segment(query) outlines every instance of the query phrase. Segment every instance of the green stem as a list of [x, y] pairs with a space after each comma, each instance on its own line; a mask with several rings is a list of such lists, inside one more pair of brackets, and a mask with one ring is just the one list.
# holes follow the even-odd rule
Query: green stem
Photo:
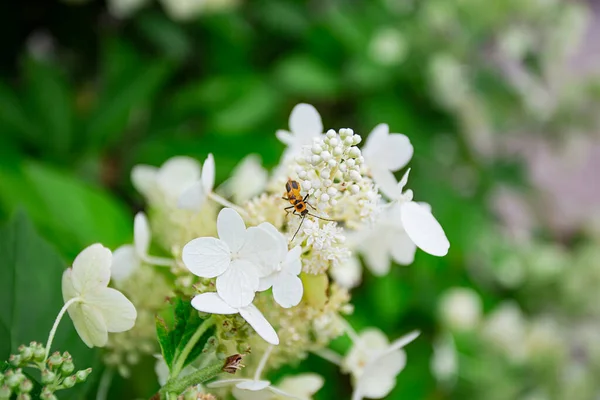
[[209, 192], [208, 197], [210, 198], [214, 201], [224, 206], [224, 207], [228, 207], [233, 209], [237, 211], [238, 213], [242, 215], [247, 216], [248, 214], [244, 209], [232, 203], [220, 196], [213, 192]]
[[222, 360], [211, 364], [210, 365], [182, 378], [168, 381], [166, 385], [160, 390], [160, 393], [166, 394], [167, 400], [172, 393], [176, 396], [182, 392], [188, 387], [202, 383], [214, 377], [223, 371], [223, 369], [227, 364], [227, 360]]
[[171, 370], [170, 379], [175, 379], [178, 377], [184, 366], [187, 358], [197, 343], [205, 332], [212, 326], [216, 323], [215, 317], [210, 317], [201, 324], [185, 346], [184, 348], [178, 357], [172, 371]]
[[68, 308], [68, 307], [77, 302], [83, 301], [80, 297], [74, 297], [67, 301], [63, 306], [55, 320], [50, 332], [46, 345], [45, 352], [45, 356], [42, 364], [45, 364], [49, 354], [51, 346], [59, 324], [61, 320]]

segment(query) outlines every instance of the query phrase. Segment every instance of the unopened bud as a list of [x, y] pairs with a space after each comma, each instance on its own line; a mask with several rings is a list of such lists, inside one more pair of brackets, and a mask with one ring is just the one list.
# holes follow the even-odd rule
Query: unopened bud
[[17, 367], [20, 365], [21, 361], [21, 356], [19, 355], [10, 355], [9, 360], [9, 362], [12, 366]]
[[17, 396], [16, 400], [31, 400], [31, 396], [30, 395], [26, 393], [22, 393]]
[[43, 384], [49, 384], [53, 383], [56, 379], [56, 375], [51, 371], [47, 369], [46, 369], [42, 371], [41, 376], [41, 380]]
[[42, 362], [44, 360], [45, 356], [45, 348], [41, 347], [42, 346], [37, 346], [33, 351], [33, 359], [38, 362]]
[[220, 344], [219, 346], [218, 344], [216, 351], [216, 355], [219, 360], [224, 360], [227, 356], [227, 351], [228, 353], [227, 347], [222, 344]]
[[49, 388], [45, 387], [40, 395], [40, 399], [43, 400], [57, 400], [57, 397], [51, 392]]
[[239, 342], [237, 345], [237, 351], [242, 354], [250, 354], [251, 352], [251, 347], [249, 343], [245, 342]]
[[78, 382], [84, 382], [90, 374], [92, 372], [92, 368], [86, 368], [88, 369], [78, 371], [75, 376], [76, 376]]
[[29, 361], [33, 356], [33, 350], [29, 347], [23, 345], [19, 347], [19, 350], [21, 358], [24, 361]]
[[25, 379], [25, 377], [22, 373], [20, 369], [18, 370], [17, 370], [13, 373], [9, 375], [7, 374], [5, 381], [5, 384], [14, 389], [15, 388], [19, 386]]
[[6, 400], [10, 399], [12, 392], [11, 388], [6, 385], [2, 385], [4, 386], [0, 387], [0, 399], [2, 400]]
[[33, 384], [31, 380], [27, 379], [26, 379], [22, 381], [19, 387], [21, 393], [29, 393], [33, 388]]
[[59, 352], [54, 352], [48, 360], [48, 364], [52, 367], [60, 367], [64, 360], [62, 356], [61, 356]]
[[63, 381], [62, 385], [66, 388], [72, 388], [77, 383], [77, 379], [75, 375], [71, 375], [71, 376], [66, 377]]
[[61, 367], [61, 374], [64, 375], [62, 376], [72, 374], [75, 369], [75, 367], [73, 363], [71, 358], [69, 356], [63, 363]]
[[214, 336], [210, 336], [212, 337], [209, 337], [202, 351], [203, 353], [207, 353], [212, 352], [217, 345], [218, 343], [217, 338]]

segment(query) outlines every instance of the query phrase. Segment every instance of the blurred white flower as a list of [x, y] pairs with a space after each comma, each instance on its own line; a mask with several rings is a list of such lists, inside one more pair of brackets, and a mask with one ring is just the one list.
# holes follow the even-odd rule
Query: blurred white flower
[[371, 40], [368, 51], [371, 58], [376, 62], [385, 66], [391, 66], [400, 64], [405, 59], [407, 51], [407, 42], [402, 32], [395, 28], [389, 27], [377, 29]]
[[385, 334], [376, 328], [369, 328], [353, 339], [354, 344], [342, 361], [342, 369], [352, 374], [354, 385], [352, 400], [359, 400], [365, 397], [378, 399], [385, 398], [392, 390], [396, 383], [396, 377], [404, 368], [406, 364], [406, 354], [402, 348], [418, 337], [419, 332], [414, 331], [398, 339], [390, 344]]
[[138, 212], [134, 219], [134, 244], [121, 246], [115, 250], [112, 258], [111, 277], [116, 282], [121, 282], [128, 278], [130, 275], [140, 267], [142, 262], [147, 259], [149, 246], [151, 241], [151, 234], [148, 221], [146, 215], [142, 212]]
[[522, 361], [526, 355], [525, 342], [526, 327], [525, 325], [526, 321], [519, 307], [515, 302], [509, 301], [505, 301], [490, 314], [484, 322], [483, 330], [483, 334], [489, 341], [502, 350], [514, 361]]
[[212, 154], [209, 154], [202, 167], [201, 175], [200, 179], [194, 182], [185, 189], [181, 194], [178, 200], [178, 204], [179, 208], [190, 210], [199, 210], [213, 191], [215, 179], [215, 162]]
[[329, 272], [335, 283], [344, 288], [349, 289], [356, 287], [360, 284], [362, 277], [362, 267], [359, 260], [354, 256], [348, 258], [345, 262], [335, 264], [331, 266]]
[[250, 154], [243, 159], [234, 169], [230, 178], [220, 186], [224, 191], [226, 195], [231, 197], [236, 204], [241, 204], [247, 201], [263, 192], [266, 186], [268, 177], [268, 173], [266, 169], [262, 167], [260, 157], [255, 154]]
[[301, 280], [298, 276], [302, 270], [302, 266], [300, 258], [302, 251], [301, 247], [297, 246], [288, 251], [287, 240], [274, 226], [269, 223], [262, 223], [258, 227], [265, 230], [274, 237], [278, 244], [278, 248], [275, 255], [278, 260], [272, 273], [260, 279], [258, 291], [263, 291], [272, 287], [273, 296], [275, 301], [281, 306], [285, 308], [289, 308], [295, 306], [301, 301], [303, 293], [303, 285]]
[[466, 330], [471, 330], [477, 327], [481, 319], [482, 313], [482, 303], [478, 294], [473, 290], [469, 288], [460, 288], [456, 287], [447, 290], [442, 296], [439, 303], [439, 310], [440, 316], [444, 324], [451, 330], [455, 330], [459, 331]]
[[106, 345], [108, 338], [108, 332], [121, 332], [129, 330], [134, 326], [137, 315], [136, 310], [132, 303], [119, 291], [108, 287], [111, 272], [112, 254], [110, 250], [100, 244], [93, 244], [82, 251], [73, 262], [73, 266], [65, 271], [62, 278], [62, 291], [65, 304], [71, 300], [72, 304], [68, 308], [68, 312], [80, 337], [88, 347], [101, 347]]
[[323, 386], [324, 380], [320, 375], [312, 373], [306, 373], [293, 376], [288, 376], [283, 378], [278, 384], [270, 387], [281, 390], [288, 395], [274, 392], [269, 388], [256, 391], [245, 390], [234, 387], [232, 391], [233, 396], [238, 400], [281, 400], [289, 398], [294, 398], [300, 400], [312, 400], [312, 396]]
[[289, 125], [290, 131], [278, 130], [276, 133], [277, 138], [283, 143], [288, 146], [284, 153], [282, 160], [290, 155], [295, 155], [299, 153], [303, 146], [312, 144], [313, 138], [320, 137], [323, 133], [323, 126], [321, 118], [317, 110], [312, 105], [301, 103], [294, 107], [289, 118]]
[[153, 166], [141, 164], [133, 167], [131, 175], [133, 186], [151, 203], [157, 203], [166, 202], [167, 205], [175, 207], [182, 193], [201, 177], [201, 169], [199, 164], [195, 159], [184, 156], [178, 156], [169, 159], [159, 168]]
[[413, 194], [411, 190], [403, 191], [408, 179], [410, 168], [404, 175], [398, 184], [390, 173], [392, 179], [384, 179], [377, 183], [380, 185], [380, 190], [394, 201], [389, 207], [397, 208], [394, 212], [399, 213], [402, 226], [413, 243], [422, 250], [434, 256], [445, 256], [448, 252], [450, 245], [442, 227], [432, 214], [428, 206], [417, 203], [413, 201]]
[[262, 228], [254, 227], [246, 228], [243, 219], [234, 209], [225, 208], [220, 211], [217, 220], [217, 228], [219, 239], [211, 237], [205, 237], [194, 239], [185, 245], [182, 252], [182, 259], [187, 268], [195, 275], [206, 278], [216, 278], [216, 287], [220, 297], [232, 307], [238, 308], [246, 306], [253, 302], [255, 294], [259, 287], [259, 279], [270, 274], [279, 262], [277, 240], [268, 232]]
[[458, 357], [453, 337], [449, 334], [445, 334], [440, 338], [436, 339], [433, 344], [433, 353], [430, 365], [430, 369], [436, 380], [446, 385], [452, 386], [456, 381], [458, 374]]
[[107, 6], [110, 14], [117, 18], [126, 18], [131, 16], [149, 2], [148, 0], [109, 0]]
[[179, 21], [188, 21], [196, 17], [203, 9], [207, 0], [160, 0], [164, 8], [166, 13], [174, 20]]

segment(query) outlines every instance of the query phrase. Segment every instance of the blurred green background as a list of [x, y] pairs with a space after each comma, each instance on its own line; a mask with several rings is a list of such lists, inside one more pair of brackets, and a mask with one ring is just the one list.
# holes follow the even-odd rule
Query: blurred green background
[[[600, 38], [594, 3], [553, 0], [360, 0], [344, 1], [243, 0], [77, 1], [33, 0], [0, 4], [0, 221], [5, 225], [0, 236], [0, 358], [5, 358], [18, 343], [44, 339], [60, 306], [60, 272], [84, 246], [100, 241], [112, 249], [131, 241], [133, 213], [145, 207], [129, 181], [131, 168], [140, 163], [159, 165], [174, 155], [188, 155], [203, 160], [210, 151], [216, 158], [218, 184], [247, 153], [258, 153], [267, 169], [275, 166], [284, 147], [275, 137], [275, 130], [285, 128], [291, 108], [302, 101], [316, 106], [327, 128], [350, 127], [364, 136], [379, 122], [389, 123], [392, 132], [406, 133], [415, 147], [410, 180], [417, 200], [430, 202], [452, 245], [449, 256], [439, 259], [418, 251], [414, 265], [393, 267], [389, 275], [380, 279], [365, 271], [363, 284], [353, 291], [354, 314], [350, 319], [355, 326], [377, 325], [392, 339], [417, 328], [424, 334], [407, 348], [408, 363], [389, 399], [597, 399], [600, 394], [600, 348], [599, 255], [600, 209], [598, 119], [600, 91], [598, 76]], [[115, 376], [108, 399], [148, 398], [157, 388], [151, 358], [136, 367], [129, 382]], [[63, 393], [63, 398], [93, 398], [101, 371], [97, 352], [83, 348], [65, 319], [57, 346], [75, 353], [78, 366], [94, 365], [98, 374], [83, 390]], [[312, 356], [292, 371], [316, 371], [327, 379], [316, 399], [350, 398], [350, 379], [322, 360]], [[348, 344], [341, 338], [331, 346], [341, 350]]]

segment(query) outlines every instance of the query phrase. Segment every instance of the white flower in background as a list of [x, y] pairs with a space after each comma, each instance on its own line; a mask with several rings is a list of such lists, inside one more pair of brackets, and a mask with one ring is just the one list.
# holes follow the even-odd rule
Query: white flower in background
[[269, 223], [262, 223], [258, 227], [265, 230], [274, 237], [278, 244], [278, 248], [276, 252], [276, 256], [278, 260], [271, 274], [260, 279], [258, 291], [263, 291], [272, 287], [273, 296], [275, 301], [281, 306], [285, 308], [289, 308], [295, 306], [301, 301], [303, 293], [303, 285], [301, 280], [298, 276], [302, 270], [302, 266], [300, 258], [302, 251], [301, 247], [297, 246], [288, 251], [287, 240], [274, 226]]
[[422, 250], [434, 256], [445, 256], [448, 252], [450, 245], [442, 227], [432, 214], [428, 206], [413, 201], [413, 194], [411, 190], [403, 191], [408, 179], [409, 169], [404, 175], [400, 182], [396, 183], [395, 180], [388, 182], [378, 182], [382, 191], [394, 201], [388, 206], [397, 209], [392, 212], [399, 213], [400, 219], [402, 226], [413, 243]]
[[433, 353], [430, 365], [431, 372], [438, 381], [446, 385], [453, 385], [456, 381], [458, 374], [458, 356], [453, 337], [449, 334], [446, 334], [435, 340], [433, 346]]
[[191, 304], [194, 308], [200, 311], [215, 314], [229, 315], [230, 314], [239, 314], [264, 340], [271, 344], [275, 345], [279, 345], [279, 339], [276, 332], [257, 307], [252, 304], [247, 305], [243, 307], [233, 307], [230, 305], [216, 293], [212, 292], [198, 295], [193, 298]]
[[[278, 389], [294, 397], [293, 398], [303, 400], [312, 400], [312, 396], [323, 386], [324, 380], [320, 375], [312, 373], [306, 373], [293, 376], [286, 376], [276, 385], [271, 387]], [[233, 396], [238, 400], [281, 400], [291, 398], [281, 394], [275, 393], [268, 389], [256, 391], [252, 391], [241, 389], [234, 387], [232, 391]]]
[[215, 180], [215, 162], [212, 154], [209, 154], [202, 167], [201, 177], [186, 188], [181, 194], [178, 200], [178, 204], [179, 208], [190, 210], [197, 210], [201, 208], [213, 191]]
[[219, 239], [211, 237], [205, 237], [194, 239], [185, 245], [182, 252], [182, 259], [187, 268], [195, 275], [206, 278], [216, 278], [216, 287], [220, 297], [232, 307], [238, 308], [246, 306], [253, 302], [255, 294], [259, 287], [259, 278], [270, 275], [274, 267], [279, 263], [278, 252], [278, 243], [272, 234], [261, 228], [255, 227], [246, 228], [243, 219], [234, 209], [224, 208], [220, 212], [217, 218], [217, 228]]
[[143, 195], [150, 203], [157, 203], [166, 202], [167, 205], [175, 207], [182, 193], [201, 177], [201, 169], [199, 164], [194, 158], [183, 156], [178, 156], [169, 159], [159, 168], [153, 166], [141, 164], [133, 167], [131, 175], [132, 182], [137, 191]]
[[[158, 382], [161, 387], [165, 385], [169, 377], [170, 373], [169, 368], [164, 359], [162, 354], [155, 354], [154, 356], [157, 360], [155, 364], [155, 374], [156, 372]], [[179, 377], [181, 378], [191, 374], [191, 373], [195, 372], [196, 369], [190, 365], [188, 365], [180, 372]]]
[[166, 12], [173, 20], [182, 22], [184, 21], [188, 21], [192, 19], [201, 13], [204, 7], [207, 0], [160, 0]]
[[129, 330], [134, 326], [137, 315], [136, 310], [132, 303], [119, 291], [108, 287], [111, 272], [112, 254], [110, 250], [100, 244], [93, 244], [82, 251], [75, 259], [72, 267], [65, 271], [62, 278], [62, 290], [64, 302], [73, 302], [67, 310], [80, 337], [88, 347], [101, 347], [106, 345], [108, 338], [108, 332], [121, 332]]
[[140, 9], [148, 3], [148, 0], [109, 0], [107, 5], [109, 10], [110, 14], [117, 18], [126, 18], [131, 16]]
[[481, 299], [475, 291], [469, 288], [457, 288], [448, 289], [442, 296], [439, 305], [439, 311], [441, 319], [445, 325], [451, 330], [463, 331], [467, 330], [471, 330], [477, 327], [481, 319], [482, 313], [482, 304]]
[[407, 42], [401, 31], [392, 27], [385, 27], [377, 30], [371, 39], [368, 50], [371, 58], [376, 62], [385, 66], [391, 66], [400, 64], [405, 59], [407, 52]]
[[365, 329], [359, 336], [353, 338], [354, 344], [342, 361], [342, 369], [352, 374], [354, 385], [352, 400], [359, 400], [365, 397], [377, 399], [385, 398], [392, 390], [396, 383], [396, 377], [404, 368], [406, 364], [406, 354], [402, 348], [418, 337], [419, 332], [414, 331], [398, 339], [390, 344], [385, 334], [376, 328]]
[[355, 256], [350, 257], [344, 262], [337, 264], [333, 264], [329, 270], [329, 272], [334, 281], [340, 286], [346, 289], [350, 289], [356, 287], [360, 284], [362, 277], [362, 267], [359, 261]]
[[516, 361], [522, 361], [526, 355], [525, 341], [526, 330], [525, 319], [519, 307], [515, 302], [509, 301], [505, 301], [490, 314], [484, 322], [483, 329], [483, 336], [496, 346], [501, 349], [512, 359]]
[[[402, 134], [394, 133], [390, 134], [388, 124], [379, 124], [370, 133], [362, 150], [362, 154], [367, 165], [376, 184], [380, 185], [383, 189], [395, 185], [396, 181], [392, 173], [399, 170], [408, 164], [414, 154], [414, 149], [407, 136]], [[384, 191], [384, 194], [389, 194]]]
[[288, 146], [284, 153], [282, 160], [291, 155], [295, 155], [299, 153], [303, 146], [312, 144], [313, 138], [320, 137], [323, 133], [323, 126], [321, 118], [317, 110], [311, 105], [302, 103], [295, 106], [292, 111], [289, 118], [289, 127], [290, 131], [278, 130], [276, 133], [277, 138], [283, 143]]
[[254, 154], [250, 154], [241, 161], [234, 169], [230, 178], [218, 188], [222, 188], [227, 196], [231, 197], [236, 204], [241, 204], [247, 201], [263, 192], [266, 186], [268, 178], [268, 173], [266, 169], [262, 167], [260, 157]]

